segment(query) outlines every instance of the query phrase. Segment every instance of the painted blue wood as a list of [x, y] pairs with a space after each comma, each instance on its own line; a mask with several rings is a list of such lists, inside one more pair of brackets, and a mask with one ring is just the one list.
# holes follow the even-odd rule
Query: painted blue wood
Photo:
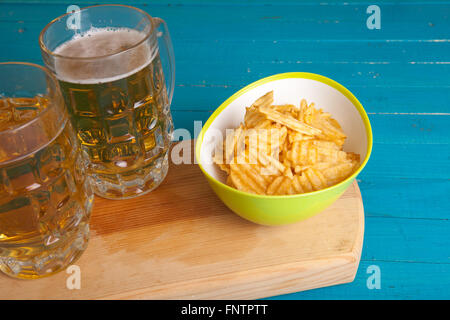
[[[303, 300], [322, 299], [338, 300], [345, 299], [366, 299], [375, 300], [396, 299], [400, 300], [413, 299], [440, 299], [447, 298], [448, 288], [450, 285], [450, 277], [448, 277], [448, 265], [437, 263], [419, 263], [388, 261], [368, 261], [362, 260], [355, 279], [352, 283], [285, 295], [269, 298], [272, 299], [305, 299]], [[381, 289], [368, 289], [367, 280], [371, 273], [367, 273], [368, 266], [379, 266], [381, 273]]]
[[[399, 87], [384, 87], [362, 86], [346, 85], [347, 88], [354, 93], [369, 114], [389, 113], [420, 116], [426, 114], [435, 114], [450, 113], [450, 90], [446, 87], [415, 87], [413, 88], [405, 86]], [[205, 110], [212, 111], [230, 96], [249, 83], [245, 83], [236, 86], [226, 85], [207, 85], [209, 84], [196, 85], [182, 84], [177, 81], [173, 103], [173, 109], [180, 110]], [[343, 85], [346, 82], [344, 78]]]
[[[448, 135], [450, 115], [444, 116], [439, 115], [395, 114], [369, 114], [374, 137], [374, 143], [382, 145], [385, 144], [390, 145], [395, 144], [404, 145], [406, 149], [411, 145], [425, 145], [429, 144], [431, 148], [442, 148], [442, 153], [433, 155], [436, 160], [440, 158], [445, 162], [448, 150], [445, 148], [450, 142], [450, 136]], [[175, 128], [185, 128], [189, 130], [193, 136], [194, 132], [193, 121], [197, 120], [205, 123], [213, 111], [186, 111], [175, 108], [171, 108], [175, 119]]]
[[[380, 40], [415, 40], [446, 39], [448, 35], [449, 18], [447, 5], [431, 3], [425, 5], [412, 3], [403, 5], [396, 3], [380, 4], [383, 14], [383, 30], [369, 30], [365, 23], [367, 16], [366, 12], [367, 4], [331, 5], [292, 4], [264, 5], [241, 6], [221, 5], [219, 12], [209, 5], [153, 5], [149, 3], [136, 5], [154, 16], [160, 16], [165, 18], [170, 26], [182, 24], [184, 28], [172, 28], [172, 33], [176, 38], [181, 37], [185, 39], [233, 39], [233, 41], [251, 40], [290, 40], [294, 39], [321, 40], [350, 40], [355, 41], [363, 39]], [[14, 19], [19, 12], [23, 18], [16, 20], [22, 20], [31, 17], [30, 21], [42, 21], [46, 22], [65, 12], [67, 4], [49, 5], [43, 10], [42, 4], [8, 5], [10, 9], [1, 11], [0, 19]]]
[[450, 185], [447, 179], [413, 178], [383, 177], [368, 177], [364, 174], [358, 177], [358, 181], [363, 197], [366, 217], [393, 217], [416, 219], [432, 219], [448, 221], [450, 218], [450, 202], [447, 200], [450, 193]]
[[[153, 0], [136, 0], [128, 3], [167, 20], [173, 40], [177, 65], [176, 85], [172, 111], [176, 128], [186, 128], [193, 134], [195, 120], [206, 121], [214, 109], [240, 88], [263, 77], [282, 72], [301, 71], [318, 73], [331, 77], [349, 88], [366, 108], [373, 127], [374, 145], [372, 157], [365, 169], [358, 177], [365, 208], [365, 238], [361, 262], [355, 281], [348, 284], [274, 297], [272, 299], [439, 299], [450, 298], [450, 245], [449, 241], [450, 191], [450, 7], [449, 1], [377, 1], [382, 13], [381, 30], [367, 30], [366, 23], [368, 1], [352, 1], [300, 2], [292, 0], [277, 1], [205, 0], [183, 1]], [[51, 20], [64, 12], [68, 4], [91, 5], [92, 1], [37, 1], [1, 1], [0, 6], [0, 61], [20, 60], [42, 63], [37, 41], [40, 30]], [[366, 269], [375, 264], [381, 269], [381, 290], [368, 290]]]

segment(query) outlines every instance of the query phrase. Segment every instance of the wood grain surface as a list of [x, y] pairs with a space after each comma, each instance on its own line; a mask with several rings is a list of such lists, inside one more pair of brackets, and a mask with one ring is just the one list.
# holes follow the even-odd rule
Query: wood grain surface
[[[261, 78], [283, 72], [313, 72], [332, 78], [348, 88], [361, 102], [368, 114], [373, 128], [374, 144], [371, 159], [358, 178], [365, 209], [365, 234], [360, 266], [353, 283], [273, 297], [269, 299], [449, 299], [450, 292], [450, 130], [450, 4], [448, 0], [368, 1], [329, 0], [325, 1], [269, 0], [133, 0], [126, 3], [141, 8], [153, 16], [161, 17], [167, 22], [173, 42], [176, 62], [176, 84], [171, 108], [175, 127], [186, 129], [195, 137], [194, 120], [204, 122], [219, 105], [239, 89]], [[0, 61], [25, 61], [43, 64], [37, 40], [40, 32], [49, 21], [66, 12], [68, 6], [76, 4], [82, 7], [99, 3], [91, 0], [32, 0], [2, 0], [0, 4]], [[381, 12], [381, 29], [369, 30], [366, 25], [368, 5], [377, 4]], [[368, 268], [375, 265], [381, 270], [381, 288], [371, 290], [367, 288]], [[125, 3], [121, 0], [111, 0], [110, 3]]]
[[125, 200], [107, 200], [96, 196], [91, 221], [91, 239], [87, 250], [75, 264], [81, 269], [81, 289], [69, 290], [66, 285], [70, 275], [63, 272], [50, 277], [31, 281], [13, 279], [4, 275], [0, 276], [0, 299], [252, 299], [344, 283], [354, 280], [360, 258], [364, 229], [364, 216], [361, 196], [356, 182], [327, 210], [307, 220], [286, 226], [272, 227], [258, 225], [240, 218], [225, 207], [212, 191], [197, 165], [184, 165], [171, 165], [167, 178], [160, 187], [148, 194], [137, 198]]

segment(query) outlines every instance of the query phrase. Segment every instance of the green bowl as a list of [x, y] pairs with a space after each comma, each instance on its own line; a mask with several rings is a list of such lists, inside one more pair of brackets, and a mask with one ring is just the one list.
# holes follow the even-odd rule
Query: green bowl
[[[196, 146], [196, 160], [210, 185], [213, 190], [226, 206], [238, 215], [252, 222], [264, 225], [283, 225], [293, 223], [310, 217], [322, 211], [329, 206], [341, 196], [362, 170], [368, 161], [371, 153], [373, 141], [371, 126], [369, 119], [362, 105], [350, 91], [340, 84], [326, 77], [311, 73], [294, 72], [274, 75], [257, 81], [245, 87], [234, 94], [219, 106], [204, 125], [197, 139]], [[212, 161], [214, 147], [225, 135], [225, 130], [235, 128], [243, 121], [246, 107], [250, 106], [256, 99], [272, 89], [274, 93], [274, 104], [298, 104], [303, 97], [309, 102], [314, 102], [316, 107], [330, 113], [340, 124], [348, 137], [344, 146], [344, 150], [359, 153], [361, 157], [360, 167], [349, 177], [340, 183], [321, 190], [303, 194], [278, 196], [268, 195], [258, 195], [246, 192], [240, 191], [225, 184], [226, 176]]]

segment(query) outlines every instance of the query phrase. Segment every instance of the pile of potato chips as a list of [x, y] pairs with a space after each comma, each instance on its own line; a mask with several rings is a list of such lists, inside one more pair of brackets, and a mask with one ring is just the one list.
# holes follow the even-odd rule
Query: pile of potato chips
[[299, 108], [291, 104], [281, 105], [273, 105], [273, 91], [270, 91], [247, 108], [243, 124], [226, 135], [222, 145], [217, 147], [214, 157], [214, 162], [227, 173], [227, 184], [239, 190], [257, 194], [276, 195], [283, 195], [304, 193], [319, 190], [335, 184], [347, 178], [359, 167], [360, 158], [358, 154], [342, 151], [346, 137], [339, 124], [330, 114], [314, 108], [314, 102], [308, 106], [305, 100], [301, 100]]

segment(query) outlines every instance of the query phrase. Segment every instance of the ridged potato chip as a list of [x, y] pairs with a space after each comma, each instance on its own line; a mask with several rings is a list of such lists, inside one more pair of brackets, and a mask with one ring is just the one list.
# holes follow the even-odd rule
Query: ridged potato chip
[[346, 136], [338, 122], [332, 118], [331, 114], [315, 108], [314, 103], [308, 104], [305, 99], [301, 99], [298, 107], [292, 104], [274, 105], [273, 91], [270, 91], [255, 101], [251, 106], [246, 108], [246, 112], [243, 123], [224, 139], [223, 146], [218, 146], [213, 160], [227, 175], [226, 183], [230, 186], [242, 191], [259, 194], [274, 195], [287, 195], [311, 192], [323, 189], [343, 181], [359, 168], [360, 158], [359, 154], [342, 151]]
[[333, 142], [321, 140], [308, 140], [304, 141], [297, 141], [293, 143], [291, 148], [287, 153], [287, 159], [291, 161], [295, 165], [304, 165], [313, 164], [319, 162], [334, 162], [345, 161], [347, 158], [347, 153], [343, 151], [339, 150], [339, 146]]

